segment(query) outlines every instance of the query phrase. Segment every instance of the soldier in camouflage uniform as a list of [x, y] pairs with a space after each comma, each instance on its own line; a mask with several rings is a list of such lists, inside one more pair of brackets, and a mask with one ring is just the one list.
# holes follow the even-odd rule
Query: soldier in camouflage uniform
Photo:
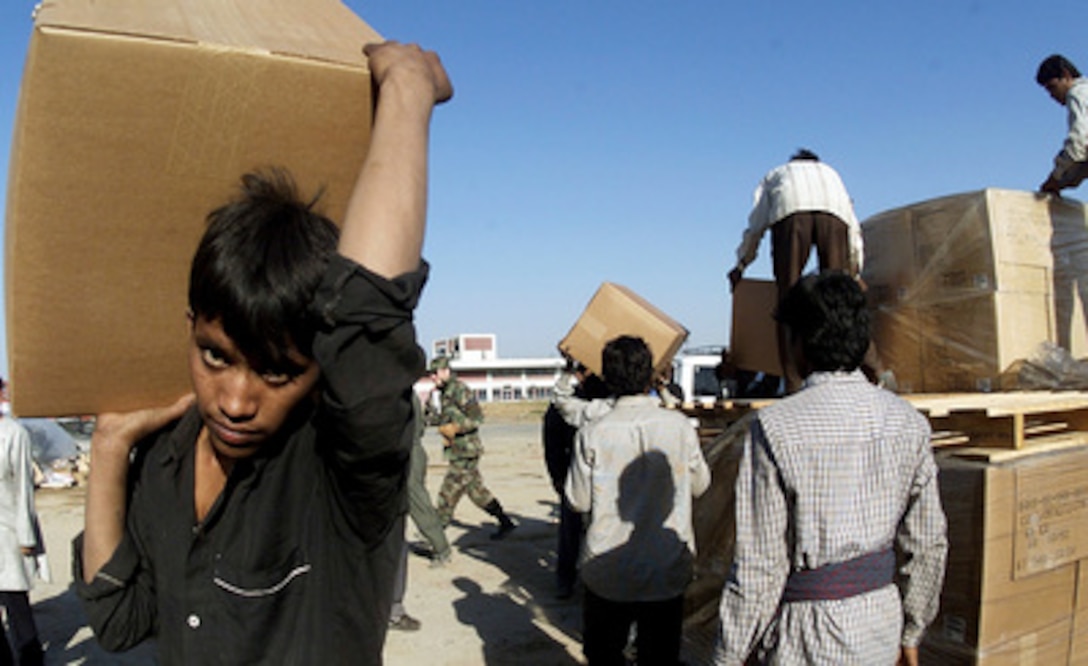
[[472, 391], [453, 375], [447, 357], [437, 357], [432, 363], [430, 368], [435, 384], [441, 391], [441, 406], [438, 418], [438, 428], [444, 439], [444, 452], [449, 464], [448, 470], [440, 490], [436, 509], [444, 525], [448, 525], [459, 499], [466, 493], [476, 505], [499, 521], [499, 526], [491, 539], [502, 539], [517, 526], [507, 515], [499, 502], [485, 486], [478, 468], [483, 449], [478, 430], [484, 418], [482, 411]]

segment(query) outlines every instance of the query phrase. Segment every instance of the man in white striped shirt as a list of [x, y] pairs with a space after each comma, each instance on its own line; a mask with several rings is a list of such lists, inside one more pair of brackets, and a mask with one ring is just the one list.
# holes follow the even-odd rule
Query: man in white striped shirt
[[[772, 229], [772, 259], [779, 301], [802, 274], [813, 246], [815, 246], [821, 270], [832, 269], [846, 271], [853, 275], [860, 274], [863, 261], [863, 244], [859, 223], [854, 212], [852, 201], [838, 173], [831, 167], [821, 162], [816, 154], [806, 149], [800, 149], [787, 164], [777, 167], [765, 175], [754, 193], [754, 205], [749, 217], [749, 225], [737, 250], [737, 264], [729, 273], [730, 286], [734, 288], [741, 278], [746, 267], [754, 261], [761, 239], [768, 229]], [[788, 393], [796, 392], [802, 380], [795, 370], [786, 365], [783, 332], [779, 326], [779, 350]]]

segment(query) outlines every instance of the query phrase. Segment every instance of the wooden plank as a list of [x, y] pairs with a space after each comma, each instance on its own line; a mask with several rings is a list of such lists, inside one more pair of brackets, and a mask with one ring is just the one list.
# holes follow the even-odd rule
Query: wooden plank
[[1015, 414], [1008, 416], [994, 417], [979, 411], [957, 412], [941, 417], [929, 417], [934, 430], [961, 432], [969, 436], [971, 442], [977, 446], [993, 446], [1018, 449], [1024, 446], [1024, 418], [1022, 414]]
[[948, 454], [958, 458], [993, 463], [1004, 463], [1018, 460], [1030, 456], [1067, 450], [1088, 445], [1088, 432], [1081, 432], [1077, 431], [1045, 436], [1032, 440], [1031, 445], [1020, 449], [1009, 449], [977, 447], [949, 448]]
[[931, 417], [940, 417], [947, 416], [953, 412], [974, 411], [982, 411], [992, 416], [1008, 415], [1013, 413], [1030, 414], [1045, 412], [1078, 410], [1088, 410], [1088, 391], [1016, 391], [1014, 392], [989, 393], [919, 394], [910, 394], [901, 396], [922, 412]]
[[723, 430], [753, 411], [773, 402], [773, 400], [759, 399], [757, 400], [723, 400], [711, 406], [687, 403], [682, 406], [681, 411], [687, 416], [697, 419], [700, 431], [714, 429], [719, 429]]

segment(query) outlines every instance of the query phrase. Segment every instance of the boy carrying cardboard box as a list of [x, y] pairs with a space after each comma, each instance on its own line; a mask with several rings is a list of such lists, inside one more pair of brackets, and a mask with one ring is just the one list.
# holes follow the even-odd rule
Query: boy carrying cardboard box
[[195, 394], [168, 407], [100, 416], [93, 440], [84, 532], [75, 544], [77, 588], [99, 641], [109, 650], [123, 650], [155, 635], [163, 664], [379, 664], [404, 531], [405, 479], [412, 434], [411, 387], [424, 366], [410, 317], [428, 272], [420, 257], [425, 224], [428, 133], [432, 108], [452, 96], [452, 87], [436, 54], [390, 41], [365, 47], [378, 96], [372, 137], [338, 241], [334, 225], [297, 198], [285, 174], [245, 175], [242, 197], [213, 212], [191, 272], [189, 366]]

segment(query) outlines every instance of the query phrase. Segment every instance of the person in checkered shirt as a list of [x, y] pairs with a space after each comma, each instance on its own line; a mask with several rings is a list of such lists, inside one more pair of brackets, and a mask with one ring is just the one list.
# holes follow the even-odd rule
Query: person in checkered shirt
[[937, 612], [947, 556], [946, 519], [940, 502], [928, 421], [906, 401], [870, 383], [859, 369], [869, 343], [869, 315], [862, 290], [854, 278], [838, 271], [803, 277], [782, 300], [775, 317], [788, 331], [789, 350], [806, 380], [799, 392], [759, 411], [747, 435], [736, 482], [736, 538], [734, 562], [722, 594], [716, 664], [823, 664], [868, 666], [917, 663], [917, 647]]

